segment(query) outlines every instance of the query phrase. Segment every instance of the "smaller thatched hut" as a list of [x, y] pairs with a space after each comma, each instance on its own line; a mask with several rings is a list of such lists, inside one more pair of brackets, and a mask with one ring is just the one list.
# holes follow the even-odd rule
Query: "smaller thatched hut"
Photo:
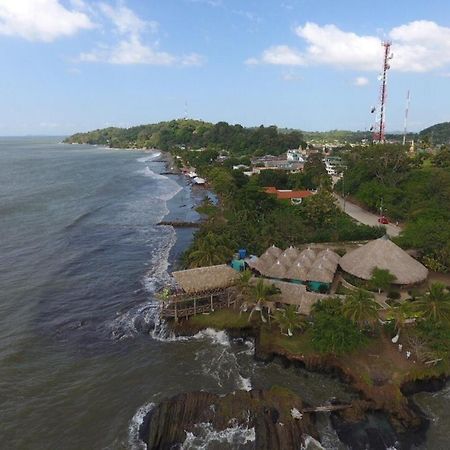
[[309, 246], [308, 248], [303, 250], [300, 254], [299, 256], [309, 258], [312, 263], [316, 258], [316, 252], [312, 249]]
[[381, 238], [372, 241], [356, 249], [349, 252], [342, 257], [339, 264], [344, 271], [362, 279], [369, 280], [372, 276], [373, 268], [378, 268], [387, 270], [396, 277], [395, 284], [405, 285], [419, 283], [426, 279], [428, 275], [428, 269], [387, 238]]
[[272, 245], [272, 246], [268, 248], [264, 254], [261, 256], [263, 256], [266, 254], [276, 258], [280, 257], [279, 256], [282, 252], [282, 250], [274, 245]]
[[295, 262], [288, 270], [287, 269], [286, 278], [291, 280], [302, 281], [306, 280], [308, 271], [309, 268], [301, 264], [301, 262]]
[[220, 289], [224, 289], [235, 284], [240, 274], [227, 265], [223, 264], [220, 265], [190, 269], [186, 270], [173, 272], [172, 275], [175, 279], [179, 287], [186, 293], [190, 294]]
[[328, 248], [327, 249], [320, 251], [317, 256], [319, 258], [325, 258], [332, 261], [337, 264], [339, 262], [340, 258], [340, 256], [336, 253]]
[[280, 260], [277, 260], [264, 274], [272, 278], [282, 279], [286, 278], [287, 268]]

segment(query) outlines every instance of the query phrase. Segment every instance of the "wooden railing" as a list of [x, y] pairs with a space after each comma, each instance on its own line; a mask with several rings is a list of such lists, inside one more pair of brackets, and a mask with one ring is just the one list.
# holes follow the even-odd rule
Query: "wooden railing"
[[211, 293], [208, 295], [193, 295], [192, 297], [188, 297], [172, 299], [164, 303], [161, 309], [161, 317], [175, 319], [176, 321], [180, 318], [187, 318], [193, 315], [208, 313], [218, 310], [229, 308], [236, 302], [227, 291], [226, 295], [223, 291], [219, 292]]

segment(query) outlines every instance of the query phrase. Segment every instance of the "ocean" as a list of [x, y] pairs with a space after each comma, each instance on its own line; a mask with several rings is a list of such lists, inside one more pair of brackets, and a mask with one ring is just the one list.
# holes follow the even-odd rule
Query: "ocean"
[[[161, 175], [166, 169], [158, 151], [115, 150], [92, 146], [60, 144], [61, 138], [0, 138], [0, 449], [44, 449], [145, 449], [138, 432], [144, 415], [163, 398], [185, 391], [201, 389], [223, 394], [236, 389], [265, 388], [281, 383], [299, 393], [307, 401], [314, 404], [336, 397], [346, 401], [354, 396], [345, 385], [324, 375], [308, 373], [299, 369], [285, 369], [275, 362], [267, 365], [253, 361], [252, 341], [232, 340], [225, 333], [206, 330], [191, 338], [175, 338], [159, 323], [154, 292], [170, 280], [168, 273], [192, 238], [192, 230], [157, 225], [162, 219], [191, 221], [199, 219], [193, 205], [206, 194], [199, 189], [195, 192], [181, 176]], [[438, 393], [417, 395], [418, 402], [432, 419], [427, 449], [446, 449], [449, 421], [444, 409], [450, 397], [448, 388]], [[185, 448], [233, 448], [231, 437], [209, 435], [202, 437], [187, 436]], [[319, 423], [324, 448], [342, 448], [326, 416]]]

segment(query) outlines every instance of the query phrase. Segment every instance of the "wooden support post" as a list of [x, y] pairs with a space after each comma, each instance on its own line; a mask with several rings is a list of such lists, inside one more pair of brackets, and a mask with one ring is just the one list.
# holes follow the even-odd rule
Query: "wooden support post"
[[175, 300], [175, 322], [178, 322], [177, 309], [177, 303]]
[[194, 315], [196, 315], [196, 298], [194, 298]]
[[211, 305], [211, 312], [215, 311], [214, 310], [213, 301], [213, 295], [212, 293], [210, 297]]
[[229, 310], [230, 306], [230, 294], [228, 289], [227, 291], [227, 307]]

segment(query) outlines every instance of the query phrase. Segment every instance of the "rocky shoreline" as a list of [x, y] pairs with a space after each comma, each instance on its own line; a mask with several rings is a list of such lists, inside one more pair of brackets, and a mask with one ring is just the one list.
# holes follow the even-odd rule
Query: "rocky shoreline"
[[[426, 377], [405, 381], [397, 391], [388, 383], [383, 386], [374, 386], [370, 387], [362, 385], [351, 371], [341, 365], [336, 358], [319, 356], [306, 358], [278, 349], [264, 348], [260, 341], [258, 330], [250, 326], [242, 329], [236, 328], [226, 330], [231, 338], [255, 339], [255, 360], [266, 363], [274, 361], [286, 367], [296, 367], [329, 375], [338, 379], [349, 386], [360, 397], [353, 401], [352, 408], [331, 412], [331, 422], [340, 440], [354, 450], [370, 448], [384, 450], [389, 447], [408, 449], [421, 444], [425, 441], [429, 420], [412, 399], [412, 395], [422, 391], [434, 392], [443, 388], [449, 378], [446, 374], [439, 377]], [[146, 424], [150, 427], [145, 433], [161, 433], [161, 411], [167, 411], [168, 405], [177, 400], [169, 399], [161, 404], [158, 409], [159, 419], [147, 420]], [[179, 336], [193, 335], [200, 331], [203, 327], [192, 326], [186, 321], [173, 326], [173, 332]], [[248, 448], [282, 448], [284, 447], [264, 447], [265, 441], [257, 438], [256, 443], [263, 443]], [[203, 398], [204, 393], [189, 393], [184, 395]], [[148, 449], [165, 448], [152, 445], [149, 439]], [[310, 436], [316, 437], [314, 430], [308, 429]], [[217, 424], [223, 427], [223, 422], [216, 418]], [[179, 420], [170, 412], [173, 422]], [[149, 415], [150, 419], [155, 414], [153, 410]], [[302, 448], [293, 446], [284, 448]], [[257, 407], [254, 413], [259, 413]], [[237, 391], [234, 395], [242, 391]]]

